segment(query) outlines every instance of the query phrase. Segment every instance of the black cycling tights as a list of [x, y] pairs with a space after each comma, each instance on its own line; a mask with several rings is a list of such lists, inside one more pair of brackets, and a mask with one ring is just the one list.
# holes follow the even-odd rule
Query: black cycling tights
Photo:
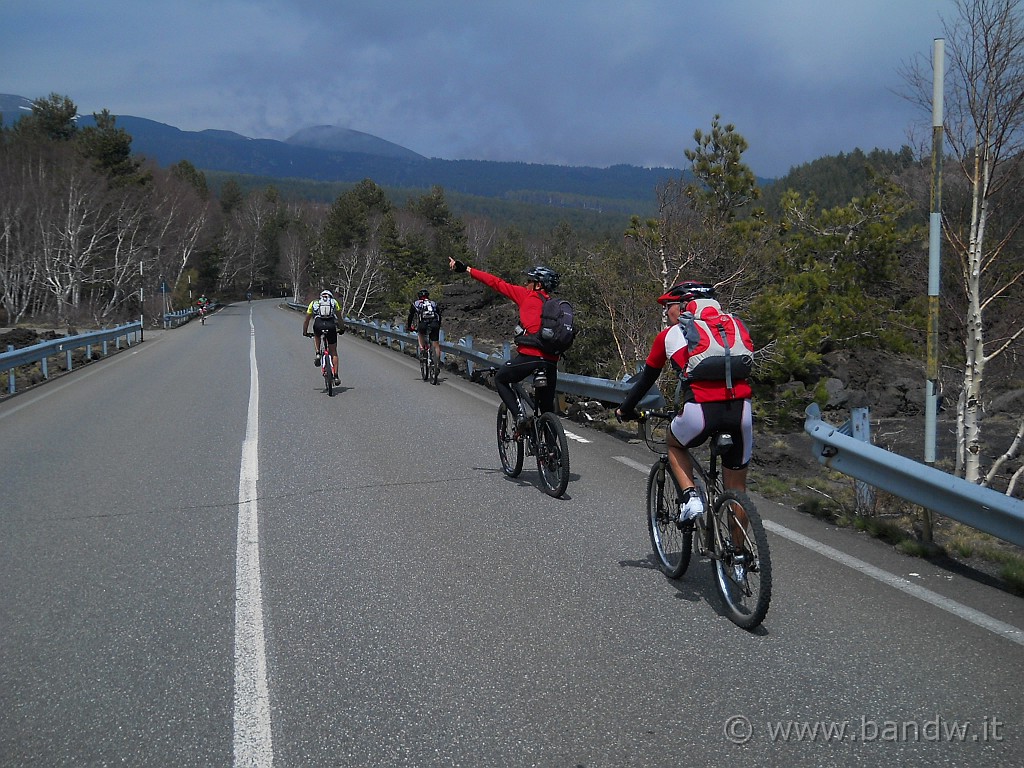
[[521, 381], [534, 372], [537, 368], [546, 367], [548, 380], [548, 385], [537, 390], [537, 398], [541, 413], [554, 412], [554, 401], [556, 390], [557, 369], [555, 364], [538, 357], [516, 354], [513, 358], [502, 366], [495, 375], [495, 382], [496, 388], [502, 400], [512, 414], [516, 414], [518, 409], [518, 400], [511, 387], [512, 383]]

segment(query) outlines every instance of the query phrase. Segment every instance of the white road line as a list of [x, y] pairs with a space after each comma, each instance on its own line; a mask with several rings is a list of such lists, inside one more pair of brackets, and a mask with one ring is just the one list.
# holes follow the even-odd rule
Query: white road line
[[[767, 530], [843, 565], [854, 569], [881, 582], [1018, 644], [1024, 646], [1024, 631], [904, 579], [772, 521], [764, 520], [764, 525]], [[646, 474], [650, 468], [627, 457], [615, 456], [615, 460]]]
[[645, 465], [630, 458], [621, 456], [615, 456], [614, 459], [636, 470], [645, 474], [648, 474], [650, 470], [650, 465]]
[[571, 432], [567, 430], [564, 430], [567, 438], [582, 443], [590, 443], [591, 441], [581, 436]]
[[1001, 636], [1020, 645], [1024, 645], [1024, 631], [929, 590], [835, 549], [769, 520], [763, 520], [767, 530], [814, 551], [841, 564], [845, 565], [881, 582]]
[[259, 392], [254, 329], [250, 307], [250, 384], [246, 436], [243, 444], [239, 485], [236, 554], [235, 659], [234, 694], [234, 766], [271, 767], [273, 758], [260, 574], [257, 499], [258, 461], [258, 418]]

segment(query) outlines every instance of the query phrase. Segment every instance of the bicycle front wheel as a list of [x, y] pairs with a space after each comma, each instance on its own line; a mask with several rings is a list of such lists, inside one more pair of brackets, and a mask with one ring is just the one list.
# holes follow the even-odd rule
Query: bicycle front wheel
[[681, 492], [668, 467], [667, 462], [659, 461], [650, 470], [647, 487], [647, 519], [650, 541], [660, 569], [668, 578], [677, 579], [685, 573], [691, 560], [693, 531], [693, 524], [679, 525], [678, 518]]
[[516, 477], [522, 472], [524, 457], [524, 446], [522, 440], [513, 440], [514, 426], [514, 420], [503, 402], [498, 408], [497, 417], [497, 444], [504, 474], [509, 477]]
[[569, 482], [569, 457], [567, 441], [563, 427], [557, 416], [552, 413], [543, 413], [537, 421], [536, 433], [538, 442], [536, 456], [538, 470], [546, 493], [556, 498], [563, 495]]
[[715, 586], [721, 598], [727, 615], [736, 625], [748, 630], [754, 629], [762, 623], [769, 608], [772, 586], [772, 570], [767, 538], [761, 518], [749, 497], [744, 493], [730, 490], [722, 493], [716, 501], [712, 517], [713, 553], [712, 566]]

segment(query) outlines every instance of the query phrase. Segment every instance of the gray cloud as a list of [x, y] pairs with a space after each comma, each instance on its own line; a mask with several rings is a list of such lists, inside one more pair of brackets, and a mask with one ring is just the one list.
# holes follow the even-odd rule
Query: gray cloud
[[0, 36], [4, 92], [34, 98], [56, 92], [71, 97], [84, 113], [103, 109], [150, 118], [191, 130], [222, 128], [255, 137], [283, 138], [308, 125], [335, 124], [374, 134], [428, 156], [606, 166], [618, 163], [683, 167], [694, 129], [707, 129], [717, 112], [749, 140], [748, 163], [759, 175], [774, 176], [822, 155], [876, 147], [899, 149], [914, 121], [928, 120], [898, 96], [900, 64], [930, 49], [933, 38], [942, 34], [940, 15], [953, 19], [954, 0], [800, 0], [707, 2], [640, 0], [627, 4], [602, 0], [430, 1], [213, 0], [140, 3], [133, 0], [7, 0]]

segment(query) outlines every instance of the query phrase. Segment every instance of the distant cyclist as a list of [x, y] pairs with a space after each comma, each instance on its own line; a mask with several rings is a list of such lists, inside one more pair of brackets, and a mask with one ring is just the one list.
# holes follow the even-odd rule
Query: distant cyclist
[[437, 360], [440, 361], [440, 351], [439, 336], [441, 325], [441, 313], [439, 305], [431, 299], [428, 289], [422, 289], [417, 293], [417, 298], [410, 306], [407, 321], [407, 326], [410, 332], [416, 332], [418, 336], [418, 343], [421, 354], [428, 347], [428, 341], [432, 345]]
[[[330, 290], [324, 289], [320, 294], [319, 298], [311, 301], [307, 308], [303, 324], [303, 336], [313, 336], [315, 347], [315, 363], [316, 367], [321, 367], [321, 354], [325, 351], [331, 356], [333, 362], [335, 374], [334, 384], [340, 384], [340, 379], [338, 375], [339, 365], [337, 350], [337, 336], [344, 333], [344, 326], [339, 327], [338, 318], [341, 311], [340, 305], [334, 297]], [[320, 350], [320, 345], [321, 330], [326, 333], [327, 350]], [[309, 333], [309, 327], [311, 319], [313, 323], [313, 332]]]
[[511, 385], [522, 380], [539, 368], [546, 372], [547, 385], [536, 388], [537, 403], [542, 413], [555, 412], [555, 402], [558, 355], [542, 352], [536, 339], [541, 327], [541, 311], [545, 301], [560, 285], [560, 274], [549, 268], [538, 264], [525, 272], [525, 285], [517, 285], [507, 282], [496, 276], [468, 266], [463, 262], [450, 257], [450, 270], [464, 272], [517, 304], [519, 309], [519, 323], [514, 340], [517, 345], [517, 354], [502, 366], [495, 376], [496, 390], [510, 413], [516, 416], [518, 430], [525, 424], [527, 414], [520, 411], [519, 401]]

